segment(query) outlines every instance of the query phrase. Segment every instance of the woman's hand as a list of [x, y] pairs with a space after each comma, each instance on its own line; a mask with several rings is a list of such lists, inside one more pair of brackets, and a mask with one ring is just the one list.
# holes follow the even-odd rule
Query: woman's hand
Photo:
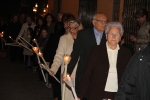
[[54, 71], [50, 70], [50, 73], [48, 73], [52, 76], [56, 75], [55, 74]]

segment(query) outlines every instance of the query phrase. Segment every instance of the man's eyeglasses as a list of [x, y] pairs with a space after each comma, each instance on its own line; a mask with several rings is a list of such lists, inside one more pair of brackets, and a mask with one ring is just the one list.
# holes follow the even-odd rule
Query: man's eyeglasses
[[101, 20], [93, 19], [99, 22], [100, 23], [104, 22], [105, 23], [109, 22], [106, 20]]

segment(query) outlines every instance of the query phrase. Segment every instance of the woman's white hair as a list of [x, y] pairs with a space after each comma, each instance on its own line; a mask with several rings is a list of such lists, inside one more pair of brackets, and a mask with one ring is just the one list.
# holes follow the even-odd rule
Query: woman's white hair
[[69, 22], [69, 26], [71, 22], [72, 23], [76, 24], [76, 26], [80, 26], [80, 21], [77, 19], [73, 19], [75, 20], [70, 20]]
[[111, 27], [116, 27], [120, 29], [120, 35], [123, 36], [123, 32], [124, 32], [122, 24], [119, 22], [109, 22], [106, 27], [105, 30], [105, 34], [107, 35]]

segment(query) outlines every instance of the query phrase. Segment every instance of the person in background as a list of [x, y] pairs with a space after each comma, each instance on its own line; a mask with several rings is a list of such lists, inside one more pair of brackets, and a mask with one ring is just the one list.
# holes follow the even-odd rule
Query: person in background
[[[32, 58], [33, 53], [27, 49], [25, 47], [23, 50], [24, 59], [25, 65], [26, 66], [29, 68], [31, 68], [32, 64], [30, 63], [33, 61]], [[24, 34], [23, 37], [27, 42], [31, 43], [32, 39], [31, 41], [33, 33], [33, 29], [32, 28], [28, 28], [27, 31], [28, 32]], [[28, 44], [26, 43], [23, 44], [27, 45], [28, 48], [30, 48]]]
[[73, 50], [71, 54], [71, 60], [69, 64], [68, 65], [67, 70], [68, 74], [70, 74], [71, 75], [74, 69], [77, 62], [78, 62], [78, 63], [75, 80], [75, 86], [76, 84], [75, 88], [77, 93], [78, 93], [78, 91], [80, 84], [81, 78], [83, 71], [83, 70], [85, 67], [86, 61], [87, 63], [87, 58], [91, 49], [94, 45], [100, 45], [106, 42], [106, 39], [104, 31], [107, 24], [107, 18], [104, 13], [100, 12], [96, 13], [93, 17], [93, 18], [92, 22], [94, 27], [87, 29], [82, 30], [78, 32], [77, 37], [77, 38], [74, 43], [73, 48]]
[[96, 46], [93, 47], [90, 52], [82, 77], [78, 94], [78, 96], [80, 99], [81, 100], [103, 100], [114, 99], [116, 93], [118, 89], [118, 85], [121, 80], [121, 78], [126, 67], [132, 55], [129, 49], [126, 48], [122, 46], [119, 46], [119, 43], [123, 34], [123, 29], [122, 25], [118, 22], [109, 22], [106, 27], [105, 31], [107, 42], [104, 44]]
[[44, 27], [40, 30], [39, 34], [41, 35], [37, 38], [37, 42], [39, 46], [41, 51], [43, 52], [47, 43], [48, 39], [48, 31], [46, 27]]
[[[5, 38], [8, 43], [12, 43], [15, 41], [12, 41], [9, 37], [10, 35], [12, 39], [16, 39], [16, 38], [19, 33], [21, 28], [21, 24], [20, 24], [18, 15], [16, 14], [15, 13], [12, 17], [12, 20], [9, 24], [8, 22], [8, 27], [7, 27], [5, 32], [4, 35]], [[21, 53], [20, 55], [19, 51], [20, 53], [20, 47], [12, 46], [8, 46], [9, 53], [10, 59], [11, 62], [15, 62], [14, 61], [20, 60], [20, 63], [22, 59], [23, 61], [23, 54]]]
[[5, 19], [3, 18], [1, 18], [0, 21], [0, 33], [5, 31], [7, 27], [7, 24]]
[[58, 13], [57, 17], [57, 21], [61, 22], [62, 21], [62, 17], [64, 13], [60, 12], [61, 13]]
[[121, 81], [118, 88], [118, 92], [117, 92], [114, 100], [150, 100], [150, 76], [149, 78], [150, 74], [150, 42], [149, 45], [144, 49], [134, 54], [129, 63], [125, 71]]
[[44, 19], [41, 15], [37, 20], [36, 25], [34, 29], [34, 30], [33, 38], [37, 38], [41, 35], [39, 34], [41, 29], [42, 28], [44, 27]]
[[27, 17], [28, 16], [24, 13], [22, 13], [20, 16], [19, 20], [22, 26], [26, 21]]
[[130, 36], [130, 40], [134, 42], [135, 42], [135, 50], [136, 52], [145, 48], [145, 46], [146, 48], [150, 40], [150, 20], [148, 18], [148, 13], [146, 9], [138, 9], [135, 14], [135, 17], [138, 22], [140, 25], [140, 29], [138, 30], [137, 37], [136, 37], [133, 35]]
[[17, 37], [16, 40], [17, 42], [19, 39], [21, 35], [21, 37], [25, 35], [23, 34], [27, 34], [27, 30], [28, 28], [32, 28], [34, 31], [34, 29], [36, 25], [36, 24], [32, 22], [32, 17], [31, 16], [27, 16], [26, 23], [23, 24], [21, 28], [20, 32]]
[[48, 37], [52, 34], [54, 33], [54, 29], [55, 23], [54, 24], [55, 20], [52, 14], [48, 13], [47, 13], [44, 18], [44, 27], [47, 27], [48, 33]]
[[[19, 33], [15, 41], [18, 42], [20, 37], [24, 37], [25, 34], [27, 34], [27, 30], [28, 28], [32, 28], [34, 31], [34, 29], [36, 25], [36, 24], [32, 22], [32, 17], [28, 15], [26, 21], [27, 22], [23, 24]], [[23, 53], [21, 52], [23, 52], [23, 48], [20, 48], [19, 53], [20, 58]], [[33, 36], [33, 33], [32, 34]]]

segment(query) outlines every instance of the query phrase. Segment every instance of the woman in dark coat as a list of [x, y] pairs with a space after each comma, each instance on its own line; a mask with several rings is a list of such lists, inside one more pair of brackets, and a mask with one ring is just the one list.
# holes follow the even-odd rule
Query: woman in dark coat
[[116, 93], [118, 88], [118, 85], [120, 81], [124, 71], [132, 55], [129, 49], [122, 47], [124, 46], [119, 46], [118, 44], [121, 39], [122, 34], [123, 36], [123, 32], [122, 25], [118, 22], [110, 22], [106, 27], [105, 31], [106, 35], [107, 42], [104, 44], [96, 46], [93, 47], [89, 55], [82, 77], [79, 90], [78, 97], [82, 100], [85, 98], [87, 98], [85, 100], [96, 100], [110, 99], [114, 99]]

